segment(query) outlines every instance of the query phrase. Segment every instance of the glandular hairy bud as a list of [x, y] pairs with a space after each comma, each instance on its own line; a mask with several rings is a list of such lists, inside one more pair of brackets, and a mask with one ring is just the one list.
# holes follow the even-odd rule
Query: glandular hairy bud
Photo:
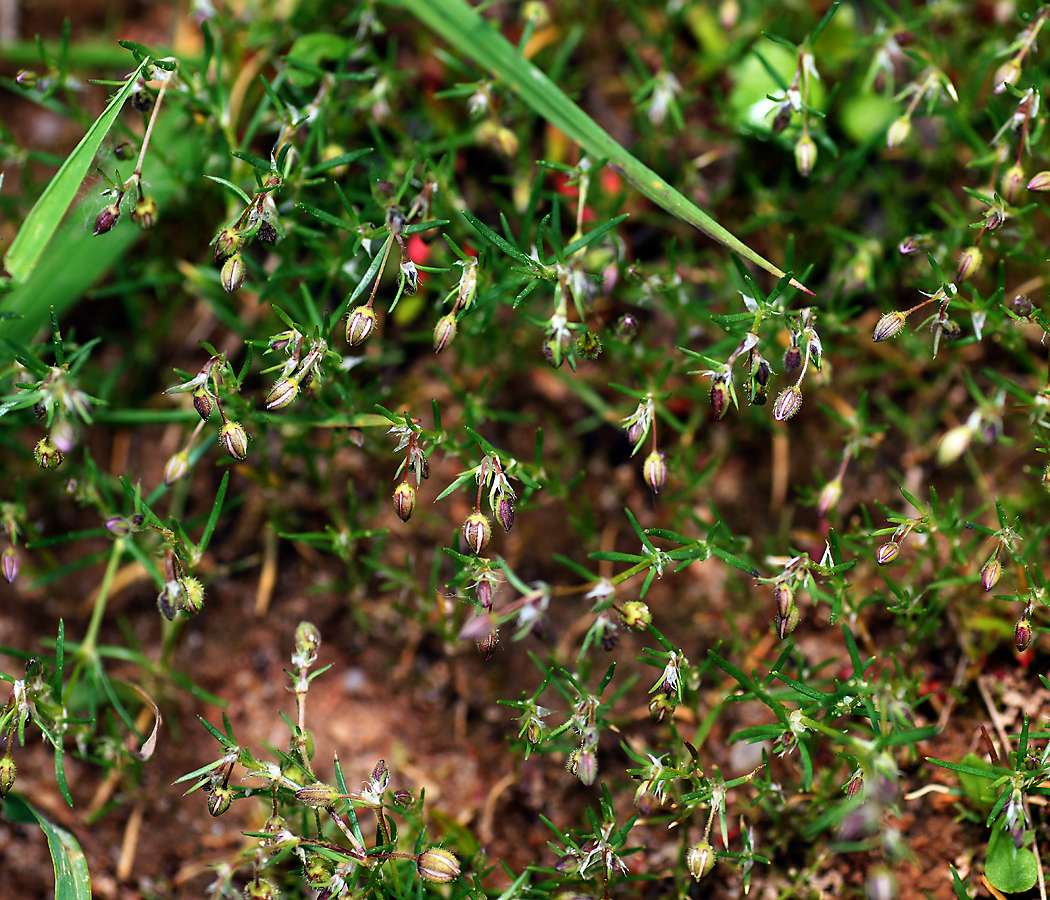
[[942, 466], [949, 465], [959, 459], [968, 448], [973, 438], [973, 431], [966, 423], [954, 427], [945, 433], [939, 441], [936, 453], [937, 463]]
[[815, 164], [817, 156], [817, 146], [813, 139], [807, 134], [803, 134], [796, 143], [794, 151], [797, 170], [804, 177], [808, 177], [812, 170]]
[[245, 278], [245, 267], [240, 253], [234, 253], [224, 262], [220, 274], [220, 281], [224, 290], [228, 293], [233, 293], [241, 287]]
[[654, 493], [659, 493], [666, 480], [667, 470], [663, 455], [658, 450], [653, 450], [646, 459], [643, 465], [643, 477], [646, 483]]
[[417, 857], [417, 871], [421, 879], [430, 883], [442, 884], [451, 882], [459, 877], [461, 870], [459, 862], [454, 854], [443, 848], [430, 848]]
[[375, 311], [370, 305], [363, 305], [356, 308], [349, 314], [347, 323], [346, 338], [350, 346], [356, 346], [362, 343], [371, 335], [375, 328], [377, 319]]
[[14, 546], [5, 549], [0, 560], [0, 570], [8, 583], [13, 583], [17, 576], [19, 569], [20, 562], [18, 553]]
[[778, 421], [783, 421], [795, 415], [801, 407], [802, 401], [802, 391], [797, 385], [792, 385], [779, 394], [773, 406], [773, 416]]
[[724, 379], [715, 378], [712, 383], [710, 391], [710, 400], [715, 413], [716, 420], [721, 420], [728, 409], [730, 399], [730, 395], [728, 387]]
[[274, 225], [268, 221], [263, 221], [260, 225], [256, 236], [259, 241], [268, 245], [273, 245], [278, 237], [278, 232]]
[[588, 330], [579, 335], [575, 340], [575, 347], [578, 355], [585, 359], [593, 361], [601, 354], [602, 348], [602, 340], [593, 332]]
[[1021, 192], [1022, 188], [1026, 187], [1026, 177], [1024, 169], [1019, 165], [1015, 164], [1006, 170], [1002, 176], [1001, 187], [1003, 197], [1009, 203], [1013, 203], [1017, 198]]
[[245, 900], [278, 900], [280, 894], [277, 888], [270, 880], [256, 876], [246, 884], [243, 893]]
[[296, 665], [311, 665], [317, 659], [317, 652], [321, 643], [321, 635], [319, 630], [313, 623], [304, 620], [297, 626], [295, 634], [295, 652], [301, 659]]
[[1038, 192], [1042, 192], [1050, 190], [1050, 170], [1039, 171], [1027, 184], [1027, 190]]
[[873, 342], [880, 342], [897, 336], [902, 330], [906, 320], [906, 316], [903, 312], [897, 311], [893, 311], [885, 314], [880, 318], [874, 330], [872, 337]]
[[243, 460], [247, 454], [248, 437], [244, 428], [237, 422], [225, 420], [220, 430], [219, 441], [228, 454], [235, 460]]
[[208, 798], [208, 812], [214, 817], [220, 816], [228, 810], [232, 802], [233, 796], [233, 791], [230, 787], [223, 785], [214, 788]]
[[138, 200], [131, 214], [132, 221], [139, 227], [144, 230], [148, 230], [154, 227], [158, 213], [158, 206], [155, 199], [148, 196], [144, 196]]
[[436, 324], [433, 336], [433, 343], [435, 352], [440, 354], [454, 339], [457, 332], [457, 324], [455, 315], [450, 313], [440, 318]]
[[785, 351], [784, 360], [785, 373], [790, 376], [799, 369], [802, 363], [802, 354], [800, 348], [794, 343]]
[[333, 862], [318, 854], [309, 854], [304, 862], [303, 877], [307, 884], [312, 888], [319, 891], [329, 884], [336, 868]]
[[981, 571], [981, 583], [983, 588], [986, 592], [990, 592], [998, 583], [1002, 575], [1003, 568], [999, 560], [997, 555], [991, 558], [986, 562]]
[[52, 470], [57, 468], [63, 462], [63, 456], [61, 452], [58, 448], [51, 440], [49, 436], [45, 436], [34, 446], [34, 458], [38, 466], [46, 470]]
[[182, 583], [184, 591], [184, 598], [183, 609], [188, 613], [193, 615], [199, 612], [203, 608], [204, 594], [203, 586], [196, 577], [188, 576], [182, 579]]
[[901, 116], [892, 123], [887, 132], [887, 148], [892, 149], [899, 147], [906, 141], [910, 134], [911, 130], [911, 122], [909, 116]]
[[712, 845], [705, 839], [691, 846], [687, 853], [687, 866], [690, 873], [698, 882], [713, 869], [716, 860]]
[[1032, 642], [1034, 634], [1031, 623], [1027, 616], [1022, 616], [1015, 625], [1015, 645], [1020, 652], [1025, 651]]
[[393, 494], [393, 504], [396, 512], [402, 522], [407, 522], [412, 515], [414, 511], [416, 499], [415, 491], [408, 481], [402, 481], [397, 485]]
[[652, 621], [652, 616], [647, 604], [638, 600], [632, 600], [624, 603], [620, 611], [620, 620], [624, 626], [633, 629], [640, 630], [648, 627]]
[[0, 762], [0, 799], [5, 799], [15, 783], [17, 774], [17, 767], [9, 752]]
[[171, 456], [166, 463], [164, 470], [164, 483], [169, 486], [188, 476], [190, 466], [189, 454], [185, 451], [179, 451]]
[[893, 562], [899, 554], [900, 548], [900, 544], [895, 541], [890, 541], [878, 547], [877, 554], [877, 561], [880, 566], [884, 566]]
[[192, 400], [195, 409], [202, 420], [207, 421], [211, 414], [214, 404], [211, 393], [204, 386], [199, 386], [193, 391]]
[[215, 241], [214, 250], [214, 258], [215, 262], [221, 261], [238, 252], [243, 244], [243, 237], [232, 227], [226, 227], [220, 231]]
[[579, 747], [570, 754], [567, 765], [568, 770], [584, 784], [589, 786], [594, 783], [597, 773], [597, 760], [594, 751], [589, 747]]
[[98, 215], [96, 219], [93, 234], [95, 236], [109, 232], [118, 221], [120, 214], [120, 209], [118, 204], [114, 203], [105, 207]]
[[475, 553], [480, 555], [487, 546], [491, 538], [491, 528], [488, 518], [479, 511], [475, 509], [464, 522], [462, 528], [462, 533], [467, 544]]
[[293, 403], [300, 391], [300, 381], [296, 376], [282, 378], [275, 383], [266, 397], [265, 406], [268, 411], [273, 411], [281, 409]]
[[332, 805], [342, 796], [336, 788], [321, 782], [316, 782], [300, 788], [295, 792], [296, 800], [308, 806], [316, 808], [324, 808]]
[[496, 518], [503, 528], [505, 532], [509, 532], [513, 526], [515, 518], [515, 511], [514, 506], [509, 497], [503, 496], [498, 500], [495, 513]]
[[960, 283], [965, 281], [972, 277], [981, 267], [983, 260], [983, 255], [977, 246], [971, 246], [964, 251], [960, 256], [955, 282]]
[[837, 506], [842, 494], [842, 484], [841, 479], [835, 478], [825, 484], [820, 494], [817, 507], [817, 511], [819, 516], [823, 517]]

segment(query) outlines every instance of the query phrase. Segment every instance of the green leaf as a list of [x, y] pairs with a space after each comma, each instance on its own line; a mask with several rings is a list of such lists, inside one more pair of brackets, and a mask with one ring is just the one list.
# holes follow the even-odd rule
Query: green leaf
[[1030, 890], [1037, 882], [1038, 866], [1033, 852], [1026, 848], [1017, 849], [1003, 831], [995, 830], [989, 842], [988, 853], [985, 869], [985, 875], [992, 887], [1006, 894], [1020, 893]]
[[122, 88], [110, 101], [102, 115], [98, 118], [52, 179], [25, 220], [4, 259], [5, 265], [14, 282], [22, 284], [33, 270], [71, 205], [98, 150], [114, 123], [124, 103], [134, 90], [138, 78], [148, 64], [144, 61], [129, 77]]
[[[743, 243], [630, 153], [575, 104], [560, 88], [462, 0], [400, 0], [401, 4], [459, 51], [493, 73], [524, 100], [530, 108], [581, 146], [584, 151], [595, 159], [605, 158], [622, 172], [627, 181], [656, 204], [779, 278], [786, 274]], [[813, 293], [794, 280], [791, 284], [808, 293]]]
[[85, 856], [74, 836], [68, 831], [53, 824], [36, 811], [34, 807], [13, 793], [7, 797], [3, 804], [3, 815], [6, 820], [20, 822], [30, 822], [34, 820], [39, 824], [47, 839], [55, 873], [55, 900], [91, 900], [90, 876]]

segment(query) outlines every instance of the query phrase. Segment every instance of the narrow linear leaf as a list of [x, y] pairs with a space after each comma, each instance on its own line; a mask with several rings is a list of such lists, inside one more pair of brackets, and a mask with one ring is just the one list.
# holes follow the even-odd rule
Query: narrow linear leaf
[[24, 222], [4, 259], [5, 265], [15, 283], [22, 283], [33, 270], [71, 205], [98, 150], [114, 123], [124, 103], [130, 96], [147, 63], [143, 61], [125, 82], [122, 88], [110, 101], [105, 110], [94, 123], [45, 189]]
[[[595, 158], [604, 158], [621, 170], [627, 181], [656, 204], [779, 278], [786, 274], [742, 242], [624, 148], [562, 92], [560, 88], [462, 0], [398, 0], [401, 4], [457, 50], [492, 72], [522, 98], [530, 108], [581, 146], [586, 153]], [[794, 286], [808, 293], [813, 293], [793, 279]]]
[[55, 872], [55, 900], [91, 900], [90, 874], [85, 856], [76, 839], [69, 831], [53, 824], [22, 798], [12, 794], [7, 797], [3, 804], [4, 819], [27, 822], [35, 820], [40, 826], [46, 837]]

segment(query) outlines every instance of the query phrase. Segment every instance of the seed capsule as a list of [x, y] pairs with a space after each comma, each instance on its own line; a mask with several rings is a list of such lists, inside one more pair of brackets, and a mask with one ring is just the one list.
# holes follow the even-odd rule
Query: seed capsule
[[901, 116], [892, 123], [887, 133], [887, 147], [892, 150], [905, 142], [910, 134], [911, 130], [910, 116]]
[[879, 320], [872, 335], [873, 342], [880, 342], [897, 336], [903, 329], [906, 319], [905, 314], [899, 311], [894, 311], [883, 315]]
[[445, 349], [455, 338], [457, 331], [457, 323], [454, 314], [447, 314], [439, 319], [434, 329], [433, 341], [435, 352], [439, 353]]
[[131, 214], [132, 221], [139, 227], [144, 230], [148, 230], [154, 227], [158, 211], [158, 206], [155, 200], [151, 197], [146, 196], [141, 198], [136, 204]]
[[291, 404], [296, 398], [300, 390], [300, 383], [298, 378], [293, 376], [281, 379], [273, 385], [265, 400], [266, 410], [272, 411], [281, 409]]
[[214, 817], [220, 816], [228, 810], [232, 802], [233, 796], [233, 790], [227, 786], [219, 786], [214, 788], [208, 798], [208, 812]]
[[792, 385], [779, 394], [773, 406], [773, 412], [774, 418], [778, 421], [786, 420], [796, 414], [800, 408], [802, 403], [802, 394], [800, 388], [796, 385]]
[[1026, 650], [1031, 643], [1034, 635], [1031, 623], [1027, 616], [1022, 616], [1015, 625], [1015, 645], [1020, 652]]
[[1001, 187], [1004, 199], [1009, 203], [1013, 203], [1019, 195], [1021, 191], [1026, 185], [1026, 179], [1024, 169], [1019, 165], [1013, 165], [1003, 174], [1002, 179]]
[[986, 592], [990, 592], [1000, 580], [1002, 573], [1002, 565], [997, 557], [992, 557], [986, 562], [981, 571], [981, 580], [982, 586]]
[[1037, 192], [1041, 192], [1050, 190], [1050, 170], [1043, 170], [1032, 177], [1027, 184], [1027, 190]]
[[667, 474], [666, 464], [663, 455], [654, 449], [646, 459], [643, 465], [643, 476], [646, 483], [654, 493], [659, 493], [665, 483]]
[[220, 281], [224, 290], [228, 293], [233, 293], [241, 287], [245, 278], [245, 267], [240, 253], [234, 253], [224, 263], [220, 273]]
[[971, 246], [964, 251], [960, 256], [956, 277], [956, 283], [960, 283], [965, 281], [972, 277], [981, 267], [983, 259], [983, 255], [977, 246]]
[[900, 548], [900, 544], [895, 541], [891, 541], [880, 546], [877, 552], [877, 561], [880, 566], [884, 566], [889, 564], [895, 560], [899, 554]]
[[710, 394], [710, 400], [714, 410], [716, 420], [721, 420], [728, 409], [730, 396], [728, 388], [725, 381], [721, 379], [715, 379], [711, 385]]
[[295, 793], [296, 800], [308, 806], [315, 808], [323, 808], [333, 805], [342, 795], [333, 787], [321, 782], [317, 782], [300, 788]]
[[408, 481], [402, 481], [397, 485], [393, 494], [393, 503], [396, 511], [399, 517], [403, 522], [407, 522], [412, 515], [414, 510], [416, 498], [414, 488], [410, 485]]
[[817, 147], [813, 139], [808, 134], [804, 134], [796, 143], [794, 152], [795, 156], [796, 166], [800, 175], [804, 177], [808, 177], [814, 167], [817, 156]]
[[168, 460], [164, 469], [164, 481], [166, 485], [170, 486], [188, 475], [190, 463], [188, 454], [183, 450], [172, 455]]
[[219, 433], [219, 440], [228, 454], [235, 460], [243, 460], [247, 454], [247, 446], [248, 438], [245, 429], [238, 423], [226, 419]]
[[348, 317], [346, 336], [347, 340], [351, 346], [356, 346], [364, 342], [374, 330], [376, 325], [376, 314], [372, 307], [367, 305], [362, 305], [353, 310]]
[[635, 600], [625, 602], [621, 608], [621, 621], [624, 626], [633, 629], [642, 629], [648, 627], [652, 621], [652, 616], [647, 604], [641, 601]]
[[63, 462], [63, 455], [56, 445], [51, 441], [50, 437], [44, 437], [34, 446], [34, 457], [38, 466], [46, 470], [52, 470], [58, 467]]
[[440, 884], [450, 882], [459, 877], [461, 870], [458, 860], [454, 854], [442, 848], [430, 848], [417, 857], [417, 871], [421, 879], [428, 882]]
[[487, 546], [491, 538], [491, 528], [488, 518], [475, 509], [463, 523], [462, 532], [467, 544], [479, 556]]
[[687, 854], [687, 868], [694, 879], [698, 882], [713, 869], [716, 861], [713, 849], [709, 841], [703, 840], [691, 846]]
[[93, 235], [96, 236], [109, 232], [114, 226], [118, 220], [120, 215], [120, 209], [118, 204], [114, 203], [104, 208], [97, 216], [94, 228]]
[[194, 407], [200, 417], [203, 421], [207, 421], [211, 414], [213, 407], [213, 398], [209, 391], [203, 386], [200, 386], [194, 390], [192, 397]]

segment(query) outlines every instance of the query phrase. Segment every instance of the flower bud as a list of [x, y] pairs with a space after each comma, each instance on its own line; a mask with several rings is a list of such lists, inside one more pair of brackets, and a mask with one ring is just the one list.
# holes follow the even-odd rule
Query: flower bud
[[652, 616], [647, 604], [638, 600], [632, 600], [624, 603], [620, 611], [621, 622], [626, 627], [639, 630], [648, 627], [652, 621]]
[[1016, 624], [1015, 629], [1015, 644], [1019, 652], [1025, 651], [1031, 643], [1034, 635], [1031, 623], [1027, 616], [1023, 615]]
[[936, 453], [937, 463], [942, 466], [946, 466], [956, 461], [967, 449], [973, 437], [973, 432], [967, 424], [963, 424], [954, 427], [945, 433], [939, 441]]
[[130, 534], [132, 530], [131, 524], [128, 519], [122, 516], [115, 516], [106, 520], [105, 526], [109, 532], [115, 536], [120, 537], [126, 536]]
[[132, 107], [138, 112], [143, 114], [147, 114], [151, 112], [155, 104], [155, 96], [147, 89], [143, 88], [132, 93], [130, 99]]
[[244, 428], [238, 423], [225, 419], [220, 431], [219, 441], [228, 454], [235, 460], [242, 460], [246, 457], [248, 437]]
[[1019, 195], [1023, 187], [1026, 187], [1026, 179], [1024, 169], [1019, 165], [1015, 164], [1004, 172], [1001, 183], [1001, 188], [1004, 199], [1009, 203], [1013, 203]]
[[114, 226], [118, 220], [120, 215], [120, 209], [118, 204], [114, 203], [104, 208], [98, 215], [96, 219], [93, 234], [96, 236], [109, 232]]
[[419, 280], [418, 270], [414, 262], [410, 259], [405, 260], [403, 259], [400, 265], [400, 271], [402, 279], [404, 293], [410, 295], [417, 293], [419, 284]]
[[166, 463], [164, 470], [164, 483], [169, 486], [173, 485], [175, 482], [185, 478], [189, 474], [190, 463], [189, 456], [186, 451], [179, 451], [171, 456]]
[[189, 576], [182, 579], [183, 593], [183, 609], [189, 614], [194, 615], [198, 613], [203, 606], [204, 594], [203, 587], [199, 579]]
[[779, 581], [775, 583], [773, 593], [777, 609], [777, 613], [780, 617], [787, 618], [795, 605], [794, 592], [791, 586], [785, 581]]
[[643, 476], [646, 483], [654, 493], [659, 493], [666, 480], [667, 470], [663, 455], [654, 449], [646, 459], [643, 465]]
[[800, 408], [802, 403], [802, 396], [801, 389], [796, 385], [792, 385], [779, 394], [773, 406], [773, 416], [778, 421], [783, 421], [795, 415]]
[[570, 754], [567, 766], [568, 770], [584, 784], [589, 786], [594, 783], [597, 773], [597, 760], [593, 749], [589, 747], [579, 747]]
[[233, 796], [233, 790], [227, 786], [223, 785], [214, 788], [208, 798], [208, 812], [214, 817], [220, 816], [228, 810], [232, 802]]
[[274, 225], [268, 221], [263, 221], [260, 225], [256, 236], [259, 241], [268, 245], [273, 245], [278, 237], [278, 232]]
[[9, 753], [0, 760], [0, 799], [5, 799], [16, 782], [17, 768], [11, 755]]
[[893, 562], [899, 554], [900, 548], [900, 544], [895, 541], [890, 541], [878, 547], [877, 554], [877, 561], [880, 566], [884, 566]]
[[351, 346], [356, 346], [362, 343], [371, 335], [375, 328], [377, 319], [375, 311], [370, 305], [363, 305], [356, 308], [350, 313], [347, 323], [346, 338]]
[[592, 331], [586, 331], [579, 335], [575, 340], [575, 345], [577, 353], [583, 358], [592, 361], [598, 358], [602, 349], [602, 343], [600, 338]]
[[257, 874], [253, 880], [247, 883], [244, 889], [243, 894], [245, 900], [278, 900], [280, 895], [275, 885], [267, 879], [260, 878]]
[[18, 553], [14, 546], [5, 549], [0, 560], [0, 570], [2, 570], [3, 576], [8, 583], [13, 583], [18, 573], [20, 562]]
[[224, 290], [228, 293], [232, 293], [241, 287], [245, 278], [245, 268], [240, 252], [232, 254], [224, 263], [220, 273], [220, 281]]
[[71, 451], [75, 445], [76, 436], [76, 432], [72, 423], [68, 418], [62, 417], [56, 417], [52, 424], [50, 431], [50, 438], [59, 451], [64, 455]]
[[903, 144], [909, 136], [911, 131], [911, 124], [910, 117], [906, 115], [900, 117], [893, 122], [889, 128], [887, 134], [887, 148], [893, 149]]
[[203, 386], [199, 386], [193, 392], [192, 399], [194, 407], [200, 417], [203, 421], [207, 421], [211, 414], [213, 407], [213, 398], [209, 391]]
[[983, 588], [986, 592], [990, 592], [1000, 580], [1002, 573], [1002, 566], [996, 554], [986, 562], [981, 571], [981, 583]]
[[273, 386], [266, 397], [265, 406], [268, 411], [273, 411], [281, 409], [291, 404], [299, 394], [300, 384], [298, 377], [292, 376], [279, 379]]
[[214, 259], [217, 263], [238, 252], [243, 244], [243, 237], [232, 227], [226, 227], [220, 231], [215, 241], [214, 248]]
[[712, 845], [706, 839], [691, 846], [687, 853], [687, 868], [694, 879], [698, 882], [713, 869], [716, 860]]
[[178, 579], [171, 579], [165, 583], [158, 595], [157, 602], [158, 610], [168, 621], [172, 621], [178, 611], [183, 607], [184, 588]]
[[457, 324], [455, 315], [450, 313], [440, 318], [436, 324], [433, 336], [433, 344], [436, 353], [440, 353], [446, 346], [452, 342], [456, 335], [457, 331]]
[[144, 196], [138, 200], [131, 214], [132, 221], [139, 227], [144, 230], [148, 230], [154, 227], [158, 211], [158, 206], [156, 201], [153, 197]]
[[316, 853], [307, 855], [304, 862], [303, 875], [305, 881], [313, 890], [321, 892], [319, 896], [325, 896], [322, 890], [329, 884], [335, 871], [335, 867], [333, 862]]
[[730, 397], [729, 390], [725, 380], [721, 378], [715, 378], [712, 383], [710, 391], [710, 400], [714, 409], [716, 421], [722, 419], [728, 409]]
[[1019, 294], [1012, 299], [1011, 303], [1011, 307], [1014, 314], [1020, 318], [1028, 318], [1031, 314], [1033, 310], [1033, 305], [1031, 300], [1027, 295]]
[[651, 719], [656, 722], [662, 722], [669, 712], [673, 716], [677, 705], [672, 695], [665, 692], [658, 692], [652, 696], [649, 702], [649, 711]]
[[1039, 172], [1028, 181], [1027, 188], [1030, 191], [1041, 192], [1050, 190], [1050, 170], [1045, 170]]
[[778, 134], [785, 130], [790, 122], [792, 111], [790, 102], [786, 101], [779, 105], [770, 126], [771, 130], [773, 134]]
[[797, 604], [792, 604], [791, 608], [787, 616], [782, 616], [778, 613], [775, 618], [775, 626], [779, 638], [783, 640], [795, 630], [800, 620], [800, 611]]
[[509, 532], [513, 526], [515, 517], [515, 510], [512, 502], [509, 497], [502, 496], [497, 503], [495, 515], [505, 532]]
[[983, 255], [977, 246], [971, 246], [964, 251], [960, 256], [955, 282], [961, 283], [967, 280], [971, 277], [980, 269], [983, 259]]
[[841, 479], [835, 478], [825, 484], [820, 494], [818, 502], [817, 511], [819, 516], [824, 517], [829, 512], [837, 506], [842, 494], [842, 484]]
[[794, 151], [797, 170], [804, 177], [808, 177], [814, 166], [817, 156], [817, 147], [813, 139], [807, 134], [803, 134], [796, 143]]
[[397, 485], [393, 494], [393, 502], [395, 510], [402, 522], [407, 522], [412, 515], [415, 507], [416, 498], [414, 489], [407, 480], [401, 482]]
[[38, 466], [46, 470], [52, 470], [58, 467], [63, 462], [63, 456], [60, 450], [54, 444], [48, 435], [39, 441], [34, 448], [34, 457]]
[[475, 554], [481, 554], [488, 544], [491, 537], [491, 528], [488, 518], [476, 509], [463, 522], [462, 531], [465, 541]]
[[297, 666], [311, 664], [317, 659], [317, 651], [321, 643], [321, 635], [317, 627], [309, 621], [301, 621], [295, 630], [295, 653], [303, 659], [296, 663]]
[[545, 359], [550, 366], [556, 369], [560, 367], [564, 361], [567, 352], [569, 348], [569, 343], [568, 338], [558, 333], [551, 333], [546, 336], [542, 346], [542, 352]]
[[458, 860], [454, 854], [444, 848], [430, 848], [418, 856], [416, 860], [418, 873], [421, 879], [430, 883], [442, 884], [450, 882], [459, 877], [461, 870]]
[[639, 328], [639, 322], [637, 316], [629, 313], [622, 316], [618, 321], [616, 327], [616, 334], [625, 341], [630, 341], [636, 336]]
[[1020, 74], [1020, 65], [1016, 57], [1007, 61], [1000, 65], [995, 74], [993, 80], [995, 94], [1002, 94], [1006, 89], [1006, 83], [1016, 84]]
[[872, 337], [873, 342], [880, 342], [897, 336], [902, 330], [906, 320], [906, 316], [903, 312], [897, 311], [893, 311], [885, 314], [880, 318], [874, 330]]
[[325, 808], [333, 805], [341, 796], [337, 789], [322, 782], [316, 782], [300, 788], [294, 792], [296, 800], [308, 806], [315, 808]]
[[39, 81], [39, 75], [31, 70], [23, 69], [16, 74], [16, 83], [20, 86], [28, 90], [35, 88]]
[[790, 376], [799, 369], [802, 363], [802, 355], [799, 347], [794, 343], [785, 351], [784, 360], [785, 373]]

